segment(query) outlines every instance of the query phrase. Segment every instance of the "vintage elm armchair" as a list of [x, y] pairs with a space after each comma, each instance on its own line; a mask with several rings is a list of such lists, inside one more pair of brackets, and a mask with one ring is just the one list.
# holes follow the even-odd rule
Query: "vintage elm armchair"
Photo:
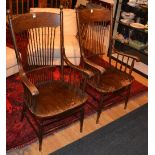
[[[94, 74], [84, 69], [80, 69], [73, 65], [67, 66], [64, 60], [66, 61], [64, 54], [63, 19], [63, 11], [61, 8], [60, 14], [50, 13], [31, 13], [20, 15], [12, 19], [9, 14], [9, 24], [12, 36], [19, 69], [19, 74], [24, 90], [24, 97], [23, 110], [21, 118], [22, 121], [25, 116], [30, 124], [34, 130], [39, 139], [39, 150], [41, 150], [42, 142], [43, 135], [52, 131], [50, 130], [56, 129], [68, 122], [61, 124], [57, 121], [64, 119], [64, 118], [74, 114], [78, 115], [80, 119], [80, 132], [82, 132], [83, 121], [84, 117], [84, 111], [83, 107], [87, 99], [87, 95], [84, 91], [84, 87], [87, 80], [89, 78]], [[59, 60], [55, 60], [55, 55], [61, 55]]]
[[[113, 46], [112, 31], [112, 9], [104, 7], [100, 9], [77, 9], [77, 15], [78, 35], [81, 52], [81, 56], [83, 68], [86, 68], [93, 71], [95, 74], [94, 78], [89, 80], [88, 85], [100, 93], [101, 95], [99, 100], [91, 94], [98, 102], [97, 115], [97, 123], [98, 123], [100, 115], [102, 111], [106, 106], [105, 101], [111, 99], [114, 95], [118, 95], [123, 97], [125, 101], [125, 108], [127, 107], [127, 103], [129, 98], [131, 86], [135, 78], [131, 75], [135, 61], [139, 61], [139, 58], [131, 55], [125, 54], [120, 51], [116, 50]], [[109, 49], [109, 64], [108, 62], [103, 66], [99, 63], [100, 59], [103, 63], [104, 54], [107, 54]], [[115, 61], [110, 57], [115, 54]], [[91, 62], [91, 66], [90, 65]]]

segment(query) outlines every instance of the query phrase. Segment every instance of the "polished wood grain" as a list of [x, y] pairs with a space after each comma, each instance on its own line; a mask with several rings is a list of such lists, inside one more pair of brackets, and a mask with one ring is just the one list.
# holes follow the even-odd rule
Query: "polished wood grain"
[[[34, 28], [39, 28], [44, 26], [45, 27], [58, 27], [60, 24], [60, 18], [59, 20], [60, 15], [56, 14], [46, 13], [43, 14], [38, 12], [36, 13], [28, 13], [23, 15], [25, 16], [21, 15], [20, 15], [14, 18], [13, 20], [14, 22], [13, 21], [14, 32], [17, 33], [21, 33], [23, 31]], [[49, 21], [52, 20], [52, 22]], [[21, 22], [22, 24], [22, 25], [20, 24]], [[36, 33], [38, 32], [33, 32]], [[38, 34], [33, 34], [36, 35]], [[51, 34], [46, 34], [49, 35]], [[39, 33], [41, 33], [40, 31]], [[46, 33], [48, 33], [47, 31]]]

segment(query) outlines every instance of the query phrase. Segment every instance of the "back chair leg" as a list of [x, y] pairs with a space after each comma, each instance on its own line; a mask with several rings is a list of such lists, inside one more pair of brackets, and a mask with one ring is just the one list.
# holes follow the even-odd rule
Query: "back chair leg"
[[21, 115], [21, 120], [20, 121], [22, 122], [24, 118], [26, 111], [26, 107], [25, 103], [23, 103], [23, 107]]
[[83, 107], [80, 111], [80, 132], [84, 131], [83, 130], [83, 126], [84, 116], [84, 111]]

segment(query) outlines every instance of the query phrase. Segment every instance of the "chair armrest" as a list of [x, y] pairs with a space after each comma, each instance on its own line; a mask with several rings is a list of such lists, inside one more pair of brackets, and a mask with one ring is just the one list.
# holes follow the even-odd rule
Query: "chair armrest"
[[102, 67], [92, 62], [85, 58], [84, 59], [84, 63], [86, 64], [93, 69], [97, 70], [98, 71], [102, 74], [106, 71], [105, 68]]
[[27, 75], [24, 74], [20, 75], [20, 77], [23, 83], [27, 88], [33, 97], [34, 96], [39, 95], [39, 92], [35, 85], [31, 82], [29, 80], [26, 76]]

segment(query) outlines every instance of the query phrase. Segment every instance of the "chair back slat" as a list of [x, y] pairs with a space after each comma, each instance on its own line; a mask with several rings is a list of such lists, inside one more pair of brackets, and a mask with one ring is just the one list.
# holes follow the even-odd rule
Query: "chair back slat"
[[18, 0], [16, 0], [16, 14], [18, 14], [18, 9], [19, 11], [18, 7], [18, 3], [19, 5]]
[[[29, 32], [28, 30], [27, 35], [23, 36], [23, 33], [21, 33], [20, 37], [24, 37], [24, 39], [28, 41], [27, 44], [27, 55], [28, 63], [33, 66], [36, 65], [42, 65], [40, 66], [47, 65], [52, 65], [53, 67], [54, 55], [54, 50], [55, 38], [56, 28], [47, 27], [37, 28], [29, 29]], [[26, 31], [24, 31], [25, 33], [26, 35]]]
[[24, 12], [24, 4], [23, 0], [22, 1], [22, 15]]
[[[29, 11], [30, 8], [30, 3], [29, 0], [27, 0], [27, 11]], [[32, 7], [35, 7], [32, 5]], [[32, 3], [33, 4], [33, 3]]]

